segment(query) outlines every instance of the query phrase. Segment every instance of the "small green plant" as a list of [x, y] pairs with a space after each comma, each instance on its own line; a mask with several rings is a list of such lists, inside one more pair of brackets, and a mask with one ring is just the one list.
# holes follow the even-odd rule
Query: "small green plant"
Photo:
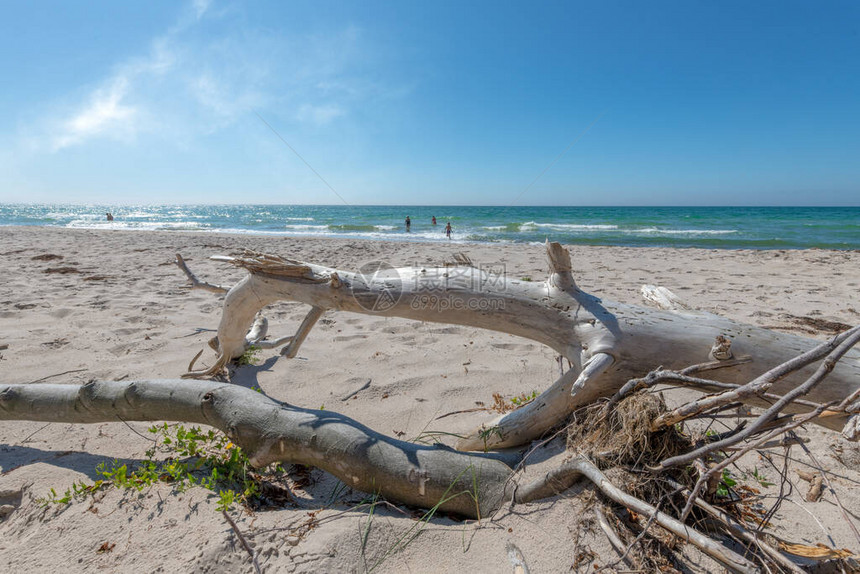
[[526, 282], [530, 282], [532, 281], [532, 277], [528, 276], [523, 276], [519, 279], [522, 281]]
[[718, 486], [716, 492], [717, 496], [724, 497], [729, 497], [729, 492], [735, 485], [736, 487], [737, 482], [731, 475], [728, 469], [724, 469], [722, 473], [720, 484]]
[[216, 505], [216, 510], [221, 511], [226, 511], [232, 508], [236, 498], [236, 493], [232, 490], [222, 490], [218, 492], [219, 499]]
[[258, 355], [261, 350], [260, 347], [252, 345], [236, 360], [237, 366], [257, 365], [260, 361], [257, 355]]
[[[437, 503], [423, 514], [417, 521], [413, 521], [413, 525], [406, 531], [370, 566], [365, 563], [365, 571], [369, 573], [375, 571], [390, 555], [403, 550], [414, 540], [419, 536], [439, 510], [441, 506], [459, 496], [467, 496], [473, 500], [479, 510], [479, 484], [478, 475], [475, 468], [471, 465], [459, 473], [448, 486]], [[471, 472], [472, 480], [471, 490], [467, 489], [458, 491], [454, 491], [460, 484], [461, 479], [467, 472]], [[369, 533], [370, 522], [377, 497], [373, 497], [366, 531], [363, 535], [363, 545]], [[481, 514], [478, 510], [479, 520]]]
[[408, 442], [430, 445], [445, 444], [441, 442], [444, 437], [451, 437], [459, 439], [465, 438], [464, 435], [442, 431], [427, 430], [423, 430], [415, 437]]
[[479, 438], [483, 441], [484, 445], [484, 452], [488, 452], [488, 444], [491, 437], [495, 434], [500, 440], [504, 439], [502, 428], [498, 426], [491, 426], [493, 427], [484, 428], [479, 431]]
[[511, 402], [518, 407], [528, 403], [535, 399], [538, 395], [538, 391], [534, 390], [530, 395], [524, 393], [517, 397], [511, 398]]
[[46, 497], [37, 498], [36, 502], [43, 506], [50, 504], [69, 504], [74, 500], [81, 500], [87, 495], [95, 492], [101, 488], [104, 484], [103, 480], [98, 480], [90, 486], [82, 481], [76, 481], [68, 490], [67, 488], [62, 496], [58, 495], [54, 488], [50, 488], [50, 496]]
[[766, 476], [758, 471], [757, 467], [753, 467], [755, 468], [751, 474], [754, 479], [764, 488], [770, 487], [776, 484], [768, 481]]
[[[252, 474], [249, 462], [245, 454], [222, 433], [211, 430], [205, 432], [196, 427], [187, 428], [181, 425], [172, 428], [166, 424], [151, 427], [149, 431], [156, 435], [156, 446], [146, 451], [146, 458], [131, 469], [127, 463], [116, 460], [100, 463], [95, 470], [101, 478], [91, 485], [81, 482], [76, 483], [61, 496], [51, 489], [50, 496], [39, 500], [44, 504], [67, 504], [107, 486], [142, 491], [158, 483], [170, 483], [179, 493], [197, 485], [210, 490], [218, 496], [217, 510], [229, 510], [235, 503], [250, 504], [260, 493], [259, 476]], [[156, 453], [167, 455], [164, 459], [155, 459]]]

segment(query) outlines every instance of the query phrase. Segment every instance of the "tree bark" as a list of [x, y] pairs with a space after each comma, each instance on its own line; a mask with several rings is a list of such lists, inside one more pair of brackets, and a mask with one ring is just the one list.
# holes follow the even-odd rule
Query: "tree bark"
[[152, 380], [148, 381], [92, 382], [82, 385], [42, 384], [0, 386], [0, 419], [76, 423], [90, 423], [124, 421], [175, 421], [207, 425], [220, 429], [247, 454], [252, 466], [261, 467], [278, 462], [310, 465], [328, 471], [350, 487], [369, 493], [377, 493], [391, 500], [426, 508], [438, 505], [439, 510], [474, 518], [485, 516], [501, 506], [512, 470], [495, 454], [463, 453], [452, 449], [414, 444], [380, 434], [343, 415], [330, 411], [306, 409], [278, 402], [250, 389], [224, 383], [184, 380]]

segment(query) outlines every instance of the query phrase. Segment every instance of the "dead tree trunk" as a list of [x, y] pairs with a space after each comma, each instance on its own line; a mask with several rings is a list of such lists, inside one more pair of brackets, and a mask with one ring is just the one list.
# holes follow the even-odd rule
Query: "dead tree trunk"
[[[670, 297], [659, 296], [668, 309], [659, 310], [604, 301], [579, 289], [573, 279], [569, 252], [557, 243], [546, 243], [551, 273], [545, 282], [521, 281], [489, 273], [468, 264], [439, 268], [375, 268], [354, 273], [247, 251], [243, 257], [213, 257], [246, 268], [250, 273], [228, 292], [214, 346], [219, 354], [214, 367], [188, 375], [209, 376], [221, 370], [228, 361], [243, 354], [249, 345], [248, 333], [260, 309], [281, 299], [309, 304], [312, 309], [283, 354], [292, 356], [322, 313], [329, 309], [483, 328], [521, 336], [547, 345], [575, 365], [527, 406], [485, 423], [456, 445], [462, 451], [523, 445], [563, 421], [573, 409], [615, 393], [625, 382], [660, 365], [672, 369], [711, 360], [726, 362], [719, 370], [719, 381], [731, 383], [748, 382], [771, 368], [816, 346], [817, 341], [742, 324], [711, 314], [681, 309]], [[818, 404], [841, 400], [860, 389], [860, 353], [852, 350], [808, 399]], [[855, 423], [848, 420], [860, 410], [860, 403], [839, 414], [815, 419], [820, 424], [836, 430]], [[811, 375], [811, 367], [775, 382], [768, 392], [779, 394]], [[747, 398], [751, 404], [763, 404], [755, 397]], [[811, 410], [800, 405], [791, 405], [797, 411]], [[750, 360], [732, 360], [743, 355]]]
[[390, 500], [473, 518], [488, 516], [508, 501], [524, 503], [560, 493], [584, 475], [612, 500], [654, 517], [655, 521], [737, 572], [757, 572], [755, 564], [644, 502], [617, 489], [592, 463], [579, 457], [518, 490], [510, 467], [491, 454], [464, 453], [442, 447], [418, 445], [384, 436], [339, 413], [301, 408], [278, 402], [244, 387], [207, 381], [157, 380], [151, 381], [93, 382], [82, 385], [34, 384], [0, 386], [0, 420], [26, 420], [75, 423], [170, 420], [209, 425], [221, 429], [248, 454], [252, 466], [260, 467], [277, 462], [305, 464], [324, 469], [355, 489], [384, 496]]
[[401, 441], [378, 433], [343, 415], [330, 411], [306, 409], [281, 403], [243, 387], [207, 381], [171, 380], [147, 381], [93, 382], [82, 385], [41, 384], [0, 386], [0, 419], [80, 423], [123, 421], [176, 421], [208, 425], [222, 430], [247, 454], [252, 465], [259, 468], [277, 462], [311, 465], [328, 471], [350, 487], [411, 505], [428, 508], [440, 503], [440, 510], [477, 518], [501, 506], [506, 482], [511, 475], [511, 468], [492, 454], [465, 453]]

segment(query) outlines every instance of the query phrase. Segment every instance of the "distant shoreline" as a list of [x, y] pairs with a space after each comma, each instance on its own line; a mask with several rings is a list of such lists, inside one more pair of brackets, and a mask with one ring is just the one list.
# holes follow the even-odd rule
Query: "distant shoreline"
[[[543, 254], [543, 242], [526, 243], [522, 242], [495, 243], [466, 241], [434, 242], [417, 239], [342, 237], [331, 236], [319, 237], [296, 235], [281, 235], [242, 233], [232, 233], [227, 231], [145, 230], [70, 228], [31, 225], [26, 226], [0, 225], [0, 237], [5, 229], [17, 236], [16, 230], [29, 231], [38, 237], [43, 233], [63, 235], [91, 234], [98, 237], [111, 236], [132, 236], [139, 235], [166, 240], [173, 238], [184, 241], [203, 238], [217, 239], [222, 238], [230, 242], [239, 242], [251, 245], [258, 242], [268, 243], [281, 239], [285, 240], [285, 250], [273, 253], [280, 255], [289, 255], [288, 249], [295, 245], [328, 246], [336, 250], [342, 247], [376, 245], [388, 252], [431, 249], [444, 253], [460, 251], [466, 248], [484, 251], [496, 248], [501, 252], [532, 250], [537, 254]], [[806, 252], [829, 252], [835, 255], [857, 253], [860, 249], [829, 249], [816, 247], [784, 249], [719, 249], [699, 247], [672, 247], [648, 245], [640, 246], [616, 245], [580, 245], [562, 242], [565, 246], [575, 249], [600, 251], [631, 250], [635, 252], [664, 252], [668, 258], [673, 252], [686, 253], [704, 253], [718, 252], [745, 254], [761, 254], [787, 252], [801, 253]], [[547, 241], [555, 241], [554, 237], [548, 237]], [[6, 251], [0, 251], [0, 255], [5, 255]]]
[[[547, 239], [573, 245], [773, 250], [788, 249], [860, 250], [860, 208], [796, 207], [507, 207], [324, 206], [210, 205], [187, 206], [171, 205], [139, 206], [16, 204], [0, 204], [0, 226], [39, 226], [55, 228], [216, 233], [259, 236], [310, 237], [381, 240], [398, 242], [524, 244], [542, 243]], [[444, 229], [449, 221], [454, 231], [450, 241], [445, 235]], [[412, 220], [409, 230], [404, 226], [406, 215]]]

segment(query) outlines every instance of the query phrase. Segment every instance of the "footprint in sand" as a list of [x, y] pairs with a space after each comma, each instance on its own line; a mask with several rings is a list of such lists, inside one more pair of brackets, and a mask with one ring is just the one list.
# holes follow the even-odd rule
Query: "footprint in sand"
[[491, 343], [490, 346], [496, 348], [504, 350], [528, 351], [532, 350], [536, 348], [536, 346], [532, 344], [514, 343]]
[[369, 335], [361, 334], [354, 335], [343, 335], [334, 337], [331, 341], [337, 342], [348, 341], [356, 339], [366, 339]]
[[74, 313], [74, 310], [69, 308], [61, 308], [50, 312], [49, 315], [55, 318], [61, 319], [66, 317]]

